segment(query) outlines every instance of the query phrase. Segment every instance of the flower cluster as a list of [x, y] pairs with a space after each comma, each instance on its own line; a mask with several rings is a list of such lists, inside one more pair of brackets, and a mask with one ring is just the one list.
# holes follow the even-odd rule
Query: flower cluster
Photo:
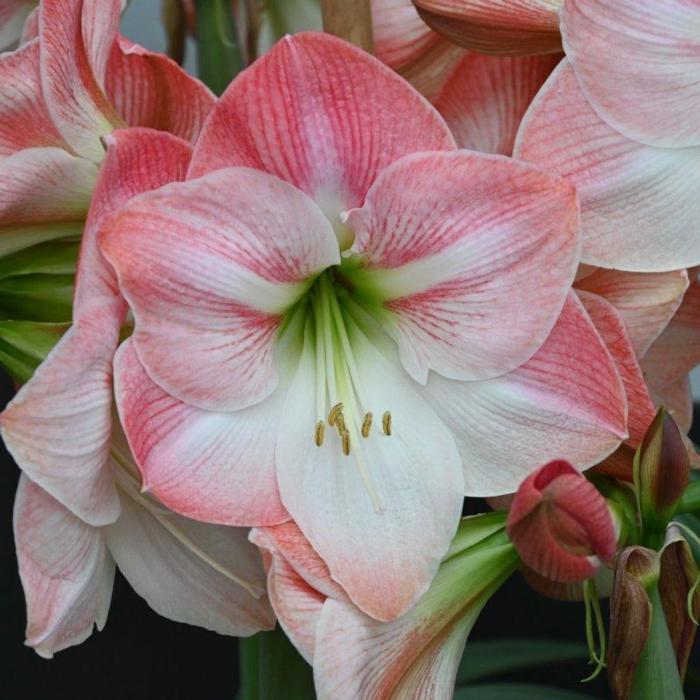
[[[45, 656], [80, 642], [106, 620], [115, 565], [154, 609], [171, 618], [242, 637], [279, 623], [313, 668], [319, 698], [448, 698], [469, 629], [492, 593], [521, 564], [536, 588], [567, 593], [611, 570], [623, 545], [659, 548], [687, 481], [692, 406], [688, 373], [700, 360], [700, 237], [697, 232], [698, 45], [684, 29], [700, 23], [700, 10], [683, 1], [562, 0], [372, 0], [376, 57], [333, 35], [309, 31], [248, 45], [248, 65], [218, 98], [174, 62], [119, 35], [122, 0], [0, 1], [0, 47], [18, 46], [0, 56], [0, 283], [13, 293], [42, 273], [67, 273], [55, 260], [80, 242], [70, 319], [14, 306], [0, 325], [0, 361], [23, 385], [0, 417], [2, 438], [22, 471], [13, 521], [28, 612], [27, 642]], [[462, 519], [464, 497], [487, 497], [507, 510]], [[232, 11], [247, 34], [261, 22], [236, 1]], [[195, 6], [183, 3], [191, 32], [197, 31]], [[671, 498], [654, 500], [664, 478]]]

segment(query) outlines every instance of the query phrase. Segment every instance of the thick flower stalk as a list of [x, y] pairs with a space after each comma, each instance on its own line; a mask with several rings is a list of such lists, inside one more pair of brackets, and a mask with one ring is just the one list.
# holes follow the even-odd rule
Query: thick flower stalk
[[[135, 319], [135, 331], [116, 358], [117, 401], [124, 426], [147, 487], [172, 509], [192, 517], [226, 524], [273, 525], [292, 517], [358, 606], [379, 619], [391, 619], [405, 611], [427, 586], [457, 526], [463, 494], [510, 493], [520, 478], [511, 456], [517, 451], [524, 469], [565, 452], [581, 468], [595, 464], [626, 436], [626, 399], [615, 365], [579, 302], [568, 292], [577, 260], [577, 208], [573, 191], [540, 171], [506, 159], [457, 150], [445, 123], [414, 91], [375, 60], [333, 37], [304, 33], [282, 41], [234, 82], [215, 108], [197, 144], [186, 181], [134, 199], [101, 229], [101, 249], [113, 266]], [[372, 541], [371, 549], [355, 551], [358, 540]], [[535, 270], [549, 269], [544, 286]]]

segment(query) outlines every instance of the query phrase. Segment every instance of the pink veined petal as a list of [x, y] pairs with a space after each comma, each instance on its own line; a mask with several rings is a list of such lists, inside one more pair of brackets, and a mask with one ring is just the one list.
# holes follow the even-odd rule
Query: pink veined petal
[[441, 40], [409, 66], [399, 72], [407, 80], [422, 94], [428, 99], [432, 101], [444, 84], [447, 77], [465, 54], [465, 50], [445, 40]]
[[39, 45], [36, 40], [13, 52], [0, 55], [0, 156], [6, 156], [22, 149], [40, 146], [49, 146], [64, 147], [65, 143], [51, 120], [42, 96], [39, 69]]
[[94, 625], [101, 630], [105, 623], [111, 597], [114, 568], [114, 563], [106, 550], [103, 532], [83, 522], [22, 474], [15, 501], [14, 516], [14, 528], [20, 576], [24, 590], [27, 608], [27, 644], [35, 649], [39, 655], [49, 659], [56, 652], [80, 643], [92, 634]]
[[191, 178], [230, 165], [242, 165], [269, 172], [293, 184], [314, 198], [336, 227], [342, 229], [338, 216], [341, 211], [361, 205], [367, 191], [379, 173], [397, 158], [414, 151], [454, 149], [454, 142], [447, 127], [434, 109], [403, 80], [380, 62], [354, 46], [328, 34], [303, 33], [286, 37], [234, 81], [217, 103], [197, 143], [190, 172]]
[[312, 665], [315, 645], [316, 629], [326, 596], [307, 582], [276, 547], [274, 539], [268, 536], [269, 528], [255, 528], [251, 531], [250, 538], [261, 549], [268, 574], [268, 594], [276, 616], [283, 630], [307, 662]]
[[280, 391], [253, 407], [230, 413], [215, 413], [193, 407], [170, 396], [149, 378], [135, 352], [133, 340], [129, 339], [120, 348], [115, 359], [115, 393], [122, 424], [142, 476], [144, 487], [168, 507], [181, 514], [200, 520], [231, 525], [259, 525], [281, 523], [289, 517], [280, 500], [275, 473], [275, 437], [282, 409]]
[[564, 0], [561, 27], [565, 49], [583, 90], [591, 104], [606, 122], [630, 138], [651, 145], [673, 147], [700, 146], [700, 120], [697, 116], [697, 106], [700, 101], [700, 36], [697, 31], [700, 20], [700, 6], [691, 0], [666, 0], [660, 3], [653, 0]]
[[22, 30], [22, 34], [20, 38], [20, 45], [25, 44], [39, 37], [39, 26], [40, 6], [36, 5], [34, 1], [30, 0], [29, 4], [34, 7], [27, 17]]
[[264, 572], [259, 553], [247, 540], [247, 530], [200, 523], [169, 513], [156, 503], [150, 508], [128, 497], [122, 497], [122, 516], [105, 530], [107, 543], [120, 571], [134, 589], [159, 614], [170, 619], [195, 625], [227, 635], [245, 636], [274, 628], [274, 616], [266, 596]]
[[611, 354], [625, 389], [628, 407], [628, 442], [635, 447], [641, 442], [657, 411], [651, 398], [622, 317], [611, 303], [602, 297], [592, 293], [580, 290], [576, 293]]
[[112, 423], [112, 359], [118, 343], [120, 327], [126, 311], [125, 303], [117, 289], [114, 275], [97, 248], [97, 232], [104, 219], [135, 194], [185, 175], [191, 149], [186, 143], [168, 134], [142, 129], [115, 132], [108, 140], [108, 151], [97, 181], [82, 241], [76, 285], [73, 325], [0, 417], [0, 427], [7, 446], [22, 469], [34, 480], [82, 519], [94, 525], [102, 525], [114, 521], [120, 511], [111, 470], [107, 462]]
[[[480, 379], [498, 376], [522, 364], [541, 346], [559, 315], [575, 273], [578, 257], [578, 201], [574, 190], [565, 181], [513, 160], [460, 151], [451, 153], [417, 154], [401, 159], [385, 171], [370, 190], [364, 208], [350, 212], [348, 222], [357, 236], [353, 248], [362, 262], [355, 281], [383, 301], [390, 331], [398, 342], [402, 364], [415, 380], [425, 384], [429, 368], [455, 379]], [[549, 271], [546, 277], [538, 273], [542, 268]]]
[[542, 464], [565, 456], [579, 471], [593, 466], [613, 451], [627, 436], [627, 404], [624, 388], [610, 354], [575, 295], [571, 293], [560, 317], [546, 341], [536, 354], [521, 367], [499, 378], [478, 382], [456, 382], [431, 374], [424, 393], [434, 409], [452, 431], [458, 445], [464, 466], [467, 495], [478, 496], [500, 495], [514, 492], [524, 477]]
[[459, 147], [489, 153], [511, 155], [517, 131], [523, 116], [535, 95], [561, 58], [558, 54], [528, 57], [495, 57], [472, 53], [464, 55], [449, 75], [433, 102], [448, 124]]
[[105, 81], [108, 62], [117, 33], [121, 10], [121, 0], [44, 0], [41, 8], [40, 23], [41, 71], [43, 90], [49, 112], [56, 127], [73, 149], [82, 156], [100, 162], [105, 154], [99, 138], [124, 124], [105, 95]]
[[590, 265], [640, 272], [662, 272], [691, 266], [700, 263], [700, 239], [695, 235], [694, 226], [700, 215], [700, 200], [696, 195], [700, 169], [700, 149], [665, 149], [646, 146], [628, 139], [601, 120], [582, 93], [570, 64], [565, 59], [556, 69], [538, 94], [524, 118], [514, 148], [515, 157], [534, 163], [569, 180], [577, 189], [581, 202], [583, 246], [581, 261]]
[[32, 11], [36, 3], [31, 0], [0, 0], [0, 52], [14, 48], [21, 36], [25, 21]]
[[621, 315], [637, 357], [642, 357], [654, 341], [668, 324], [681, 302], [688, 286], [688, 276], [686, 270], [678, 270], [665, 273], [634, 273], [598, 268], [576, 282], [575, 287], [601, 296], [611, 303]]
[[696, 278], [691, 282], [680, 306], [668, 325], [655, 341], [642, 359], [641, 365], [651, 389], [659, 390], [678, 381], [700, 363], [700, 281]]
[[[321, 448], [314, 443], [314, 431], [317, 415], [313, 399], [316, 378], [314, 340], [307, 336], [299, 366], [285, 404], [277, 442], [277, 475], [282, 501], [318, 555], [325, 561], [331, 575], [357, 606], [376, 619], [390, 620], [405, 612], [426, 589], [450, 543], [461, 513], [463, 486], [459, 459], [450, 433], [418, 395], [408, 377], [401, 370], [396, 357], [387, 360], [355, 325], [350, 323], [349, 333], [367, 408], [377, 416], [390, 409], [392, 416], [392, 436], [386, 436], [375, 426], [367, 439], [360, 438], [358, 425], [348, 416], [351, 433], [350, 455], [345, 456], [338, 435], [328, 430]], [[411, 547], [402, 546], [410, 540]]]
[[234, 410], [250, 406], [270, 395], [279, 380], [271, 350], [284, 312], [298, 300], [318, 272], [339, 261], [339, 250], [330, 225], [317, 206], [302, 192], [273, 176], [246, 168], [229, 168], [188, 182], [172, 184], [128, 203], [103, 229], [102, 250], [117, 271], [120, 286], [136, 318], [134, 346], [150, 377], [173, 396], [205, 410]]
[[689, 376], [687, 374], [675, 382], [651, 391], [653, 399], [658, 406], [664, 406], [678, 424], [682, 432], [686, 433], [690, 430], [693, 420], [693, 393]]
[[129, 126], [144, 126], [169, 132], [193, 143], [199, 134], [205, 119], [215, 102], [215, 97], [200, 81], [191, 76], [173, 61], [164, 55], [151, 52], [119, 36], [115, 43], [107, 70], [106, 81], [106, 93], [118, 113]]
[[561, 51], [558, 13], [563, 0], [414, 0], [420, 15], [432, 28], [454, 43], [481, 53], [503, 55], [545, 54]]

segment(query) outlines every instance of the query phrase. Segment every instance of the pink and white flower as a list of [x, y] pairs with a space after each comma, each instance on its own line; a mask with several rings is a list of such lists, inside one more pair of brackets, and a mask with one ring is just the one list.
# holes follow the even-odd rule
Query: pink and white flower
[[386, 621], [400, 615], [425, 591], [455, 531], [464, 494], [508, 493], [537, 463], [567, 453], [580, 469], [596, 463], [626, 437], [626, 402], [616, 366], [581, 305], [569, 290], [577, 262], [578, 207], [573, 189], [538, 169], [503, 158], [456, 150], [446, 124], [418, 94], [375, 59], [328, 35], [303, 34], [285, 39], [234, 81], [213, 111], [196, 146], [186, 183], [175, 183], [129, 201], [101, 230], [102, 251], [113, 266], [135, 319], [135, 332], [116, 355], [116, 390], [121, 419], [147, 488], [171, 509], [194, 518], [231, 525], [276, 525], [292, 516], [352, 600], [369, 615]]

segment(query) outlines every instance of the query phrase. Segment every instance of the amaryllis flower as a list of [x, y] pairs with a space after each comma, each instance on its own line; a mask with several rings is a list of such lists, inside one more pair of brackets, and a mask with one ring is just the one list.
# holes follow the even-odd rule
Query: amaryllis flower
[[565, 583], [587, 579], [594, 575], [599, 566], [612, 558], [616, 551], [617, 535], [614, 523], [605, 499], [593, 485], [566, 461], [558, 460], [549, 463], [534, 472], [520, 485], [510, 507], [507, 524], [508, 534], [525, 564], [541, 576], [553, 581]]
[[563, 175], [575, 185], [582, 201], [583, 263], [632, 271], [665, 271], [696, 266], [700, 261], [700, 240], [694, 231], [700, 208], [696, 195], [700, 133], [700, 118], [692, 107], [697, 102], [698, 42], [690, 30], [700, 19], [700, 9], [692, 3], [676, 0], [666, 3], [601, 0], [566, 0], [562, 20], [567, 58], [546, 83], [525, 118], [515, 148], [516, 156]]
[[135, 316], [135, 331], [116, 357], [116, 390], [121, 419], [146, 485], [169, 508], [192, 517], [225, 524], [274, 525], [292, 516], [349, 596], [367, 613], [384, 620], [399, 616], [426, 588], [457, 526], [463, 494], [509, 493], [533, 466], [564, 452], [582, 469], [608, 454], [626, 435], [626, 400], [614, 363], [578, 300], [568, 291], [577, 262], [577, 205], [574, 190], [539, 170], [508, 159], [456, 150], [446, 124], [419, 94], [377, 60], [331, 36], [303, 33], [284, 40], [235, 80], [213, 111], [197, 144], [186, 183], [174, 183], [128, 202], [101, 231], [102, 250], [117, 272], [119, 285]]
[[148, 495], [140, 493], [136, 470], [124, 446], [114, 449], [111, 465], [119, 490], [121, 513], [115, 523], [99, 528], [86, 524], [23, 474], [20, 479], [14, 510], [14, 525], [19, 569], [27, 605], [26, 642], [42, 656], [50, 658], [53, 654], [86, 639], [95, 628], [103, 629], [109, 608], [116, 565], [135, 590], [158, 613], [174, 620], [197, 625], [228, 635], [245, 636], [274, 627], [274, 616], [265, 593], [264, 573], [258, 552], [247, 540], [247, 530], [198, 523], [174, 514]]
[[446, 700], [453, 697], [455, 677], [469, 632], [488, 599], [517, 567], [517, 557], [503, 530], [505, 516], [499, 512], [463, 519], [449, 553], [428, 590], [406, 614], [391, 623], [380, 623], [361, 612], [332, 577], [326, 565], [293, 522], [251, 531], [251, 538], [262, 550], [268, 574], [269, 595], [281, 626], [306, 660], [313, 665], [316, 690], [319, 700], [370, 700], [376, 698], [412, 698], [416, 700]]
[[555, 53], [561, 51], [561, 38], [559, 28], [559, 15], [563, 0], [413, 0], [422, 18], [435, 30], [454, 43], [479, 52], [500, 55], [518, 55]]
[[6, 51], [15, 47], [19, 41], [22, 34], [25, 22], [30, 14], [37, 4], [37, 0], [0, 0], [0, 51]]

